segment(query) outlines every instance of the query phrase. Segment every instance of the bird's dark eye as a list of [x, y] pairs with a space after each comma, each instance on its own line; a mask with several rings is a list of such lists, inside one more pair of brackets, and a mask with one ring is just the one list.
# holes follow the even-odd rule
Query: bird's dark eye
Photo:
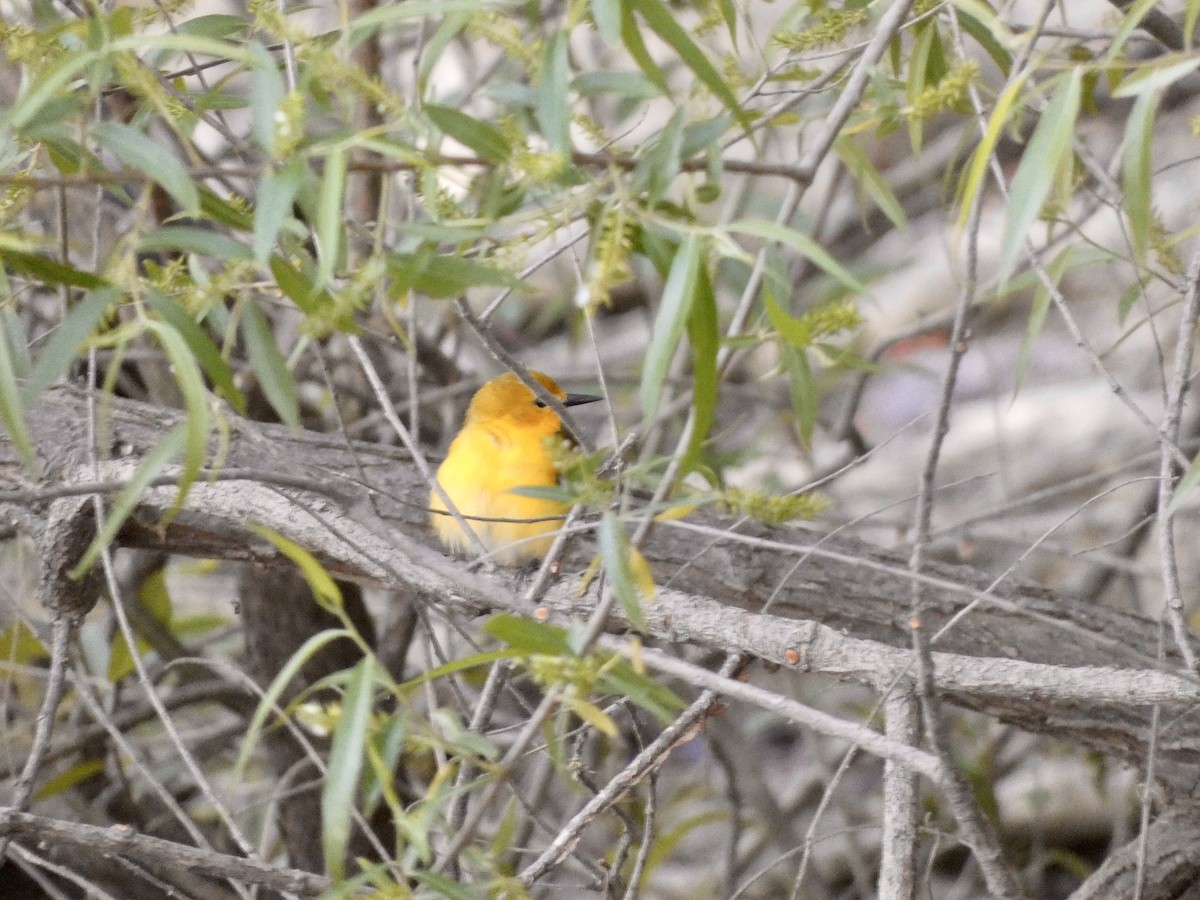
[[547, 404], [543, 401], [539, 399], [535, 399], [535, 406], [542, 408], [546, 408]]

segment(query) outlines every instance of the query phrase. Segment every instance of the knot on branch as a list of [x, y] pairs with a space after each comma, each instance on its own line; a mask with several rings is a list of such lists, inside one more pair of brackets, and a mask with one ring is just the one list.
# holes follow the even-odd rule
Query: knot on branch
[[51, 504], [44, 526], [40, 530], [38, 541], [42, 603], [49, 611], [71, 617], [81, 616], [90, 611], [98, 600], [102, 587], [102, 573], [99, 567], [93, 567], [81, 576], [73, 579], [69, 574], [78, 564], [97, 532], [95, 506], [90, 496], [60, 498]]

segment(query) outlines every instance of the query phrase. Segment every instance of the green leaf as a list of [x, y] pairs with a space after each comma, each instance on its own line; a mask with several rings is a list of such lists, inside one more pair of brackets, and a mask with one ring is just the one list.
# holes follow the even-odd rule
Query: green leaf
[[278, 124], [276, 116], [286, 93], [286, 87], [279, 69], [280, 63], [257, 42], [249, 46], [256, 60], [251, 72], [250, 109], [251, 115], [251, 132], [257, 144], [270, 156], [274, 155]]
[[662, 294], [660, 305], [643, 365], [640, 394], [645, 427], [650, 427], [657, 413], [663, 385], [672, 359], [678, 347], [694, 301], [697, 278], [701, 267], [700, 240], [695, 234], [689, 234], [676, 251]]
[[24, 407], [31, 405], [41, 393], [63, 374], [76, 358], [81, 345], [87, 340], [105, 313], [122, 296], [117, 286], [107, 285], [91, 292], [81, 301], [75, 305], [61, 325], [55, 330], [38, 355], [32, 371], [21, 391], [21, 401]]
[[322, 792], [322, 840], [326, 870], [335, 882], [345, 875], [345, 856], [349, 843], [352, 818], [370, 725], [375, 675], [373, 658], [367, 656], [353, 668], [343, 701], [341, 715], [334, 733], [328, 768]]
[[[1010, 75], [1013, 61], [1011, 54], [997, 38], [996, 27], [1000, 22], [989, 7], [983, 13], [989, 24], [985, 25], [983, 20], [961, 8], [958, 13], [958, 20], [964, 31], [970, 35], [985, 51], [1007, 79]], [[983, 4], [972, 5], [977, 9], [983, 8]]]
[[792, 228], [761, 220], [740, 220], [729, 225], [728, 230], [732, 232], [746, 234], [777, 242], [788, 246], [800, 253], [828, 275], [850, 290], [859, 293], [867, 292], [865, 286], [822, 248], [810, 237]]
[[218, 232], [203, 228], [190, 226], [161, 226], [143, 234], [138, 241], [138, 249], [143, 252], [176, 251], [204, 256], [223, 261], [248, 260], [252, 258], [250, 249], [243, 243]]
[[252, 300], [242, 305], [242, 334], [251, 366], [268, 401], [284, 423], [294, 427], [299, 427], [299, 407], [294, 391], [294, 384], [286, 363], [277, 346], [271, 329], [263, 313]]
[[16, 376], [18, 359], [12, 351], [12, 346], [6, 335], [4, 340], [0, 342], [0, 422], [22, 459], [30, 475], [36, 477], [38, 473], [38, 461], [30, 433], [24, 419], [22, 397], [17, 385]]
[[604, 691], [625, 696], [636, 704], [649, 712], [664, 724], [669, 724], [686, 705], [673, 691], [649, 676], [637, 672], [632, 665], [625, 660], [621, 660], [601, 677], [600, 686]]
[[686, 116], [683, 109], [677, 108], [643, 157], [639, 160], [634, 177], [636, 190], [647, 193], [650, 203], [659, 200], [669, 189], [680, 171], [682, 160], [683, 128]]
[[625, 4], [641, 13], [649, 27], [676, 52], [684, 63], [730, 111], [745, 130], [750, 131], [751, 123], [744, 109], [728, 85], [708, 60], [709, 54], [694, 43], [686, 31], [678, 22], [674, 14], [658, 0], [625, 0]]
[[211, 426], [211, 414], [209, 408], [209, 398], [196, 360], [189, 351], [187, 343], [169, 324], [150, 319], [146, 321], [147, 329], [154, 333], [169, 359], [172, 371], [183, 396], [186, 413], [184, 424], [186, 435], [182, 468], [176, 500], [167, 514], [168, 519], [179, 510], [206, 459], [208, 438]]
[[[433, 16], [444, 16], [461, 13], [473, 13], [484, 7], [484, 0], [405, 0], [404, 3], [386, 5], [374, 8], [368, 13], [354, 17], [349, 34], [349, 42], [351, 46], [360, 42], [369, 34], [384, 25], [399, 21], [415, 21]], [[510, 5], [489, 0], [487, 6], [501, 12]]]
[[44, 800], [55, 796], [95, 776], [103, 774], [106, 769], [106, 762], [102, 759], [92, 759], [79, 762], [71, 766], [63, 772], [49, 779], [38, 788], [33, 798], [36, 801]]
[[665, 75], [648, 50], [641, 36], [641, 30], [634, 15], [632, 3], [622, 0], [620, 4], [621, 14], [621, 38], [627, 50], [649, 80], [663, 95], [670, 95], [670, 90]]
[[631, 561], [632, 548], [629, 543], [628, 537], [619, 519], [607, 510], [603, 515], [598, 534], [600, 556], [614, 594], [633, 627], [643, 633], [646, 629], [646, 622], [641, 607], [642, 595]]
[[569, 83], [567, 35], [560, 29], [552, 35], [545, 45], [540, 87], [538, 93], [538, 117], [541, 133], [546, 139], [551, 149], [564, 153], [570, 152], [571, 146], [569, 129], [570, 123], [570, 108], [567, 96]]
[[243, 31], [248, 27], [248, 20], [239, 16], [223, 14], [210, 14], [198, 16], [180, 23], [176, 28], [179, 33], [194, 35], [217, 39], [224, 38]]
[[470, 286], [483, 285], [512, 288], [527, 293], [531, 291], [530, 286], [513, 275], [485, 264], [455, 256], [437, 256], [428, 251], [416, 254], [392, 253], [387, 260], [387, 270], [393, 279], [392, 296], [398, 296], [411, 289], [434, 298], [447, 298], [461, 296]]
[[473, 151], [484, 160], [496, 164], [507, 162], [511, 158], [512, 147], [501, 131], [491, 124], [475, 118], [451, 107], [430, 103], [426, 103], [422, 108], [437, 128]]
[[1140, 264], [1145, 264], [1153, 225], [1151, 204], [1152, 198], [1151, 165], [1153, 130], [1160, 94], [1153, 90], [1139, 95], [1128, 116], [1124, 139], [1122, 167], [1124, 195], [1123, 203], [1128, 219], [1135, 260]]
[[783, 363], [788, 374], [794, 413], [796, 417], [798, 431], [805, 446], [809, 446], [817, 415], [819, 396], [815, 378], [808, 361], [806, 351], [798, 349], [790, 345], [785, 345], [780, 348]]
[[305, 257], [306, 266], [299, 269], [278, 255], [273, 255], [269, 264], [278, 286], [285, 296], [292, 300], [301, 311], [308, 315], [314, 315], [327, 305], [332, 304], [332, 297], [325, 291], [316, 289], [313, 280], [308, 274], [312, 267], [311, 260]]
[[1004, 234], [998, 280], [1004, 282], [1012, 272], [1017, 257], [1049, 194], [1057, 172], [1071, 157], [1071, 146], [1081, 98], [1082, 68], [1075, 68], [1062, 82], [1042, 115], [1026, 148], [1010, 187], [1006, 225]]
[[1159, 4], [1159, 0], [1137, 0], [1131, 5], [1122, 4], [1119, 8], [1126, 13], [1121, 25], [1113, 36], [1104, 55], [1104, 60], [1112, 61], [1118, 58], [1130, 36], [1140, 25], [1146, 14]]
[[519, 654], [514, 650], [495, 650], [469, 656], [455, 660], [424, 672], [420, 675], [408, 680], [397, 686], [397, 692], [407, 693], [427, 682], [434, 681], [444, 677], [484, 666], [499, 660], [510, 659]]
[[11, 108], [0, 117], [0, 133], [8, 128], [19, 130], [42, 111], [46, 104], [57, 99], [70, 81], [99, 58], [100, 54], [93, 51], [63, 53], [62, 57], [41, 73], [17, 99]]
[[483, 900], [484, 894], [445, 875], [423, 870], [416, 870], [411, 873], [411, 877], [422, 885], [431, 889], [449, 900]]
[[307, 550], [276, 531], [261, 525], [250, 523], [247, 528], [270, 543], [299, 568], [319, 604], [328, 611], [336, 611], [343, 609], [343, 596], [337, 584], [320, 563]]
[[562, 697], [562, 702], [568, 709], [582, 720], [585, 725], [589, 725], [610, 739], [614, 739], [619, 735], [619, 730], [616, 724], [610, 716], [594, 704], [579, 697], [567, 694]]
[[908, 223], [903, 209], [888, 183], [873, 164], [868, 156], [852, 137], [844, 135], [835, 141], [835, 150], [847, 169], [857, 182], [862, 192], [868, 196], [893, 224], [898, 229], [906, 228]]
[[278, 705], [283, 693], [303, 667], [307, 665], [324, 646], [339, 638], [353, 639], [344, 629], [329, 629], [312, 636], [290, 657], [265, 691], [247, 728], [246, 734], [233, 771], [233, 776], [236, 780], [241, 778], [268, 717]]
[[965, 225], [976, 196], [982, 188], [983, 180], [1002, 132], [1012, 114], [1024, 83], [1032, 69], [1028, 69], [1009, 84], [998, 99], [990, 117], [983, 137], [973, 153], [960, 189], [959, 210], [957, 228], [961, 230]]
[[168, 464], [185, 450], [188, 440], [187, 424], [181, 423], [170, 430], [159, 444], [145, 456], [134, 472], [129, 482], [116, 496], [107, 512], [103, 525], [76, 565], [67, 575], [73, 579], [79, 578], [92, 567], [103, 550], [108, 547], [135, 508], [152, 481], [161, 474]]
[[695, 295], [687, 325], [689, 340], [692, 347], [693, 396], [693, 429], [681, 462], [681, 474], [689, 472], [697, 459], [714, 421], [719, 382], [717, 361], [720, 339], [716, 298], [706, 269], [702, 264], [697, 279]]
[[484, 626], [484, 630], [522, 654], [529, 655], [574, 656], [564, 630], [555, 626], [508, 614], [496, 614], [491, 617]]
[[1180, 61], [1162, 64], [1144, 64], [1113, 91], [1113, 98], [1125, 98], [1160, 92], [1200, 67], [1200, 59], [1194, 56]]
[[261, 264], [266, 264], [274, 247], [283, 224], [292, 211], [294, 202], [300, 187], [304, 166], [302, 160], [296, 159], [278, 171], [266, 170], [259, 181], [256, 194], [252, 248], [253, 258]]
[[105, 122], [95, 128], [93, 134], [100, 143], [120, 159], [123, 164], [142, 173], [148, 178], [159, 184], [178, 204], [184, 212], [194, 215], [200, 211], [200, 196], [195, 184], [181, 161], [164, 147], [134, 128], [113, 122]]
[[319, 194], [316, 224], [318, 241], [318, 251], [317, 288], [323, 288], [331, 281], [341, 251], [344, 222], [343, 202], [347, 167], [346, 151], [339, 147], [332, 150], [327, 157]]
[[599, 71], [580, 73], [573, 81], [573, 90], [584, 97], [607, 93], [617, 94], [629, 100], [642, 101], [660, 96], [661, 90], [644, 75], [634, 72], [620, 72]]
[[615, 49], [619, 44], [621, 37], [621, 0], [590, 0], [590, 7], [593, 21], [599, 34], [609, 48]]
[[0, 249], [0, 259], [9, 270], [28, 278], [50, 286], [65, 285], [93, 290], [108, 286], [110, 282], [99, 276], [76, 268], [67, 263], [37, 254], [14, 250]]

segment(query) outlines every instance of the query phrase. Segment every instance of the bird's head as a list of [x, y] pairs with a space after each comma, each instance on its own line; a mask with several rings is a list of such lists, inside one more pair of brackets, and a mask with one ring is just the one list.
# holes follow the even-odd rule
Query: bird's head
[[[550, 435], [560, 430], [562, 424], [557, 414], [540, 400], [515, 374], [508, 372], [484, 384], [473, 397], [467, 412], [467, 422], [506, 421], [533, 429], [541, 434]], [[566, 393], [551, 377], [531, 369], [529, 374], [567, 407], [593, 402], [602, 398], [590, 395]]]

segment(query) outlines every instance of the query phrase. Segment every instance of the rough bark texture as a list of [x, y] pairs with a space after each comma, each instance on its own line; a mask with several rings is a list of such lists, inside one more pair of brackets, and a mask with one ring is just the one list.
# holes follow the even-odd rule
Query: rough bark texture
[[[1158, 622], [1051, 594], [1038, 587], [1010, 580], [989, 591], [989, 577], [964, 566], [932, 562], [923, 575], [927, 627], [933, 633], [970, 604], [972, 611], [934, 643], [939, 686], [948, 699], [1033, 731], [1064, 736], [1090, 748], [1144, 765], [1152, 703], [1165, 705], [1155, 768], [1170, 804], [1186, 803], [1196, 783], [1200, 726], [1187, 711], [1200, 697], [1194, 680], [1175, 674], [1177, 663], [1157, 664]], [[498, 609], [525, 612], [507, 576], [475, 574], [439, 553], [426, 524], [426, 486], [399, 450], [245, 421], [229, 416], [229, 442], [219, 478], [197, 482], [180, 514], [165, 525], [160, 518], [175, 502], [173, 486], [151, 488], [119, 537], [123, 544], [198, 556], [283, 564], [273, 548], [244, 529], [249, 522], [264, 523], [310, 550], [335, 576], [402, 591], [415, 602], [443, 603], [475, 611]], [[774, 529], [702, 515], [683, 525], [660, 525], [644, 550], [654, 569], [660, 593], [646, 609], [649, 637], [752, 652], [783, 665], [850, 676], [879, 687], [907, 674], [908, 615], [912, 579], [898, 555], [852, 540], [796, 528]], [[39, 479], [32, 482], [7, 441], [0, 442], [0, 500], [29, 522], [47, 514], [56, 495], [98, 477], [84, 461], [85, 395], [64, 388], [47, 393], [27, 415], [43, 463]], [[102, 429], [114, 460], [100, 468], [100, 481], [124, 481], [180, 414], [115, 399], [105, 403]], [[1177, 897], [1200, 870], [1194, 847], [1164, 845], [1152, 896]], [[596, 602], [593, 596], [579, 596], [577, 576], [563, 574], [541, 601], [550, 612], [580, 613]], [[256, 649], [263, 658], [286, 658], [296, 643], [279, 636], [286, 631], [247, 615], [251, 642], [279, 640], [279, 646]], [[565, 556], [563, 573], [581, 572], [596, 552], [591, 539], [579, 538]], [[615, 611], [611, 627], [628, 625]]]

